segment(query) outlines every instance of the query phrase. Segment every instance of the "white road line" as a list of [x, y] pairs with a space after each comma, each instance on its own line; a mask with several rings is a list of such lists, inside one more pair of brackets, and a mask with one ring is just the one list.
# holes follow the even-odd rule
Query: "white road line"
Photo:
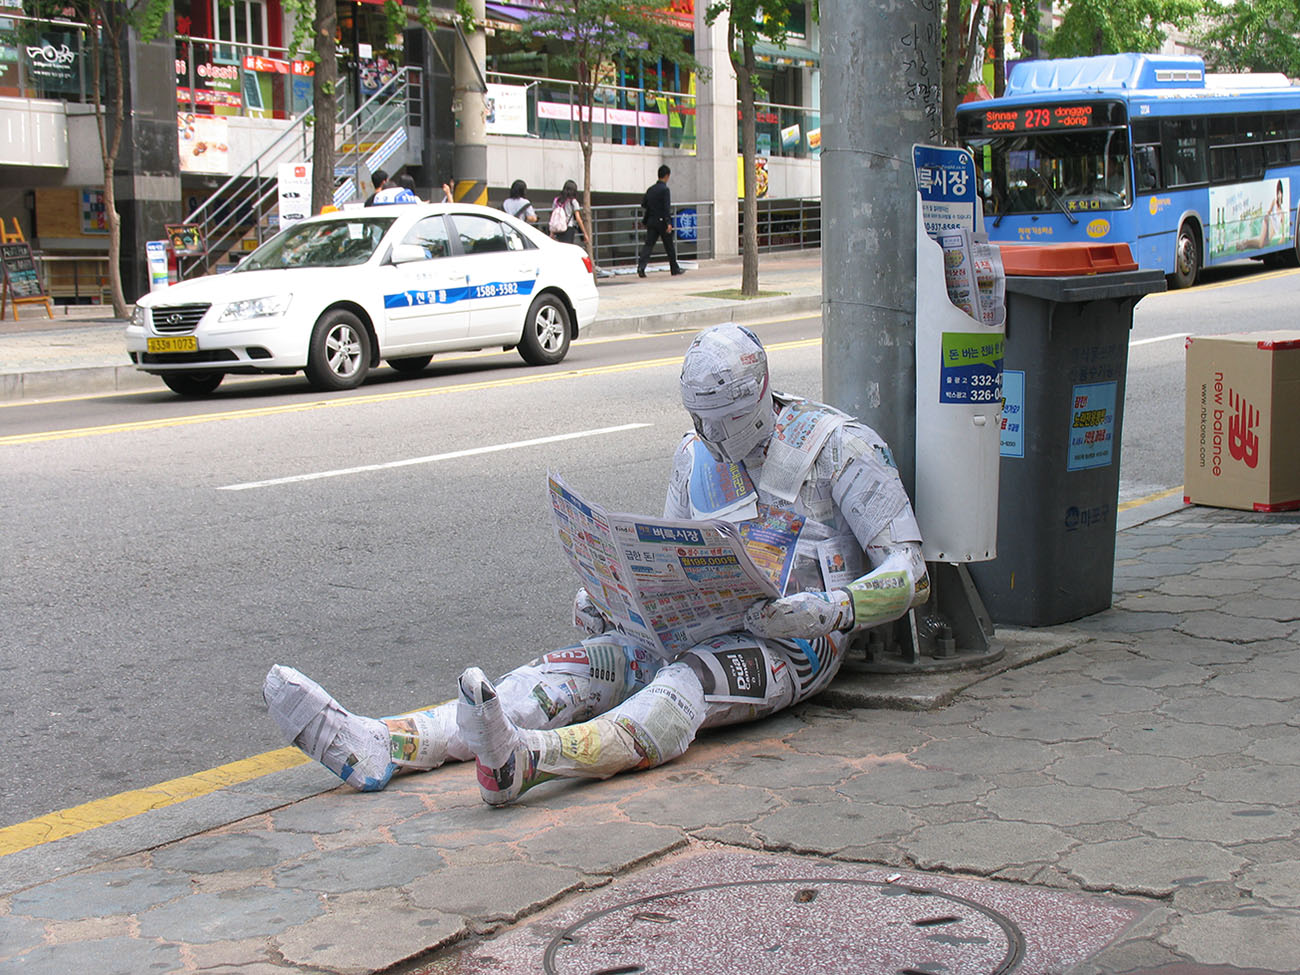
[[653, 426], [647, 423], [633, 423], [624, 425], [594, 429], [527, 440], [473, 448], [441, 454], [376, 464], [304, 474], [272, 479], [221, 486], [217, 490], [238, 491], [404, 467], [565, 441], [627, 431]]
[[1189, 333], [1172, 333], [1165, 335], [1145, 339], [1130, 341], [1130, 347], [1134, 347], [1149, 344], [1176, 339], [1185, 339]]

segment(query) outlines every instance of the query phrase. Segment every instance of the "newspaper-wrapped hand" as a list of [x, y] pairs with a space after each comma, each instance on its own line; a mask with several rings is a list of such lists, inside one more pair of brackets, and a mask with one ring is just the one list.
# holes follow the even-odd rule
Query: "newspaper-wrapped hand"
[[594, 637], [609, 630], [609, 622], [584, 588], [578, 588], [574, 598], [574, 625]]
[[747, 631], [761, 637], [814, 639], [837, 630], [846, 630], [852, 627], [854, 620], [853, 606], [850, 594], [842, 589], [829, 592], [809, 591], [755, 604], [746, 611], [744, 625]]

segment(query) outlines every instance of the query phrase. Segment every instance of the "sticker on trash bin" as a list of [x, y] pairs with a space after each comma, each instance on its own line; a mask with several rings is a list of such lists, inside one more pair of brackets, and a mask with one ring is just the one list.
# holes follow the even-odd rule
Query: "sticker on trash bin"
[[1004, 339], [999, 335], [994, 336], [985, 333], [943, 332], [942, 341], [939, 401], [944, 404], [994, 403], [1000, 401], [1002, 394], [1003, 355]]
[[1004, 370], [1002, 383], [1003, 395], [1003, 403], [1000, 440], [1000, 457], [1024, 458], [1024, 404], [1025, 372], [1021, 370]]
[[1074, 471], [1109, 466], [1112, 461], [1114, 443], [1117, 381], [1075, 385], [1073, 391], [1067, 460], [1067, 470]]

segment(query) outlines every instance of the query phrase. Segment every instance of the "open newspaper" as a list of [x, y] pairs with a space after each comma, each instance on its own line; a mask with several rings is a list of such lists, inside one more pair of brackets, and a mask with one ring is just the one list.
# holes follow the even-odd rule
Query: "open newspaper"
[[744, 611], [756, 600], [778, 597], [778, 585], [788, 574], [788, 564], [760, 569], [749, 553], [738, 526], [719, 520], [678, 520], [610, 512], [581, 498], [553, 472], [548, 480], [555, 533], [588, 592], [615, 629], [657, 656], [670, 658], [715, 635], [742, 629]]

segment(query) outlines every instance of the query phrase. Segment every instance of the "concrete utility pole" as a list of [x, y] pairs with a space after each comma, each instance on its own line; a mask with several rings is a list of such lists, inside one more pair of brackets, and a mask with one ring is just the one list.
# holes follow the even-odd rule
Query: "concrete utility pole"
[[822, 53], [823, 394], [826, 401], [872, 426], [890, 445], [910, 496], [915, 496], [915, 251], [916, 189], [910, 150], [914, 143], [938, 144], [941, 110], [938, 6], [934, 0], [911, 0], [890, 4], [845, 0], [821, 0]]
[[485, 0], [469, 0], [475, 29], [467, 32], [457, 25], [459, 35], [454, 65], [453, 111], [456, 122], [453, 159], [454, 177], [453, 196], [458, 201], [487, 205], [486, 97], [485, 88], [486, 39], [483, 23], [485, 12]]

